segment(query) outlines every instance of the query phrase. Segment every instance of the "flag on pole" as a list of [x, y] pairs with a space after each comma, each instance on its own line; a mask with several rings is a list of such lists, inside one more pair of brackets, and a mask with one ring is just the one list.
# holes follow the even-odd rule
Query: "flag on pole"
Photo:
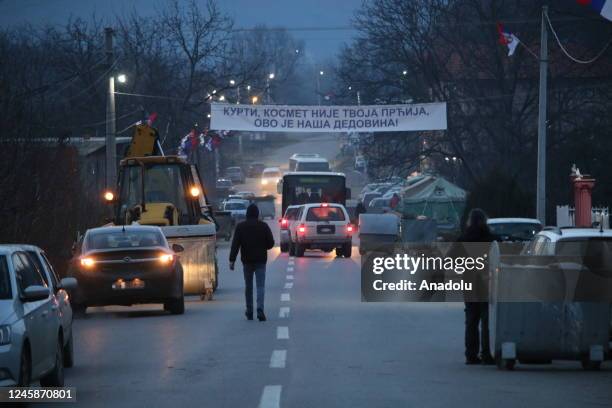
[[507, 46], [508, 50], [508, 56], [512, 56], [514, 53], [520, 41], [513, 33], [506, 31], [501, 23], [497, 23], [497, 29], [499, 36], [499, 40], [500, 44]]
[[603, 17], [611, 21], [612, 21], [612, 0], [577, 0], [578, 3], [583, 6], [590, 6], [593, 10], [597, 12]]

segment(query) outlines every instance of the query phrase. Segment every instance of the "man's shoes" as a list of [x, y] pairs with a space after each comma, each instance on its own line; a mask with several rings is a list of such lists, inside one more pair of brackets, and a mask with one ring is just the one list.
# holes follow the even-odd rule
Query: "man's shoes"
[[481, 359], [477, 357], [468, 357], [470, 358], [466, 358], [466, 365], [477, 365], [482, 363]]
[[245, 315], [248, 321], [249, 320], [253, 320], [253, 312], [251, 311], [245, 311]]
[[265, 315], [262, 309], [257, 309], [257, 317], [259, 321], [265, 321], [267, 320]]
[[490, 355], [486, 355], [488, 356], [482, 356], [481, 360], [481, 364], [486, 365], [495, 365], [495, 359]]

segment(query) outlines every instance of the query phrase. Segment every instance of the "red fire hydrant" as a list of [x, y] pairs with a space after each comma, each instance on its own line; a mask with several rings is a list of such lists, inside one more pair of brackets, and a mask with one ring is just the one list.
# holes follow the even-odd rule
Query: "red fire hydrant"
[[572, 175], [571, 177], [574, 189], [574, 203], [575, 207], [574, 220], [574, 225], [577, 227], [591, 227], [592, 223], [592, 190], [595, 184], [595, 179], [587, 175]]

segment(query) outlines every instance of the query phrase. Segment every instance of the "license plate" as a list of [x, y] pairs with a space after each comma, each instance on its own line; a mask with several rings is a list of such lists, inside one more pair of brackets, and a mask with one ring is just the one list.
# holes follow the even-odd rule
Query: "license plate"
[[330, 234], [334, 233], [335, 228], [332, 226], [319, 226], [318, 231], [316, 231], [320, 234]]
[[145, 283], [143, 280], [139, 279], [135, 279], [133, 280], [126, 281], [122, 280], [119, 280], [115, 281], [112, 285], [112, 289], [117, 290], [143, 289], [145, 287]]

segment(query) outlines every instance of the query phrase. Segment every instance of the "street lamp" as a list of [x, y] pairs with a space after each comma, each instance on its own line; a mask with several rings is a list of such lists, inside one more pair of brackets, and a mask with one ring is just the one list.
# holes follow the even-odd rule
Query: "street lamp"
[[109, 77], [108, 88], [106, 118], [106, 150], [105, 154], [106, 164], [106, 187], [111, 188], [116, 182], [116, 169], [117, 165], [116, 160], [116, 114], [115, 91], [115, 80], [116, 80], [120, 83], [124, 83], [128, 80], [125, 74], [119, 74], [116, 79], [114, 75]]
[[219, 97], [219, 101], [224, 101], [225, 99], [224, 95], [220, 95]]
[[236, 80], [231, 79], [229, 82], [230, 85], [233, 86], [234, 86], [236, 82], [234, 81]]
[[275, 74], [274, 73], [270, 73], [266, 81], [266, 91], [267, 103], [269, 104], [271, 103], [270, 86], [270, 81], [274, 79], [275, 78]]
[[252, 99], [252, 103], [253, 105], [257, 103], [258, 101], [258, 96], [253, 96]]
[[270, 73], [268, 76], [269, 79], [272, 80], [275, 78], [275, 74], [274, 73]]
[[407, 70], [403, 70], [402, 73], [402, 75], [406, 76], [408, 72]]

